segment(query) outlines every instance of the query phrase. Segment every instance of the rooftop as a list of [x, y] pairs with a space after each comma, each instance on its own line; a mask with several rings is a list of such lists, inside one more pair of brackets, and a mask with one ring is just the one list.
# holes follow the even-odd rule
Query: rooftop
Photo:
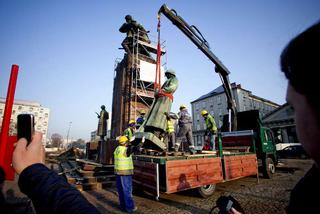
[[[223, 85], [221, 85], [212, 91], [204, 95], [203, 95], [197, 99], [191, 102], [191, 103], [202, 100], [206, 98], [211, 97], [218, 94], [224, 93], [224, 90]], [[233, 89], [237, 88], [241, 88], [242, 89], [240, 84], [237, 85], [234, 81], [234, 83], [231, 83], [231, 88]]]
[[[16, 105], [20, 105], [35, 106], [40, 107], [41, 105], [39, 103], [31, 101], [21, 100], [16, 100], [15, 98], [14, 103]], [[0, 103], [4, 103], [4, 104], [6, 103], [6, 99], [1, 97], [0, 98]]]
[[[238, 83], [234, 82], [230, 84], [232, 85], [231, 86], [232, 90], [236, 89], [240, 89], [249, 92], [249, 94], [251, 98], [258, 99], [264, 102], [267, 102], [278, 107], [280, 105], [271, 101], [258, 96], [252, 94], [252, 92], [241, 87], [241, 84], [236, 84]], [[209, 97], [211, 97], [220, 94], [224, 93], [224, 90], [223, 85], [221, 85], [212, 91], [204, 95], [203, 95], [197, 99], [191, 102], [192, 103], [205, 99]]]

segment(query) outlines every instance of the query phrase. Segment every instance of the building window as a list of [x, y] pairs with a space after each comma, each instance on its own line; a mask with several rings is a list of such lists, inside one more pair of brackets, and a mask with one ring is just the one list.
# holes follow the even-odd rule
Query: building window
[[197, 102], [195, 105], [195, 109], [198, 110], [199, 108], [199, 104]]
[[221, 103], [221, 97], [219, 96], [217, 96], [217, 102], [218, 104]]
[[196, 129], [197, 131], [200, 130], [200, 124], [197, 124]]

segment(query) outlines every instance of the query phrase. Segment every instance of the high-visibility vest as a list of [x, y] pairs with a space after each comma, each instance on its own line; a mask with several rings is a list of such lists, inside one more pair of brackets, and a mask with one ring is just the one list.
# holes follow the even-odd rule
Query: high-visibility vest
[[133, 174], [133, 169], [134, 169], [131, 155], [128, 157], [127, 158], [125, 154], [127, 149], [125, 146], [119, 146], [115, 149], [114, 154], [114, 165], [115, 173], [118, 174], [128, 175]]
[[133, 135], [133, 133], [131, 129], [130, 128], [126, 128], [128, 129], [125, 129], [124, 134], [128, 139], [130, 141]]
[[175, 131], [174, 129], [174, 125], [172, 121], [170, 120], [172, 119], [168, 119], [167, 121], [167, 125], [166, 132], [170, 134], [171, 133]]
[[213, 116], [212, 117], [209, 113], [208, 115], [205, 119], [205, 123], [208, 131], [209, 130], [212, 134], [213, 133], [217, 132], [217, 127], [214, 119]]

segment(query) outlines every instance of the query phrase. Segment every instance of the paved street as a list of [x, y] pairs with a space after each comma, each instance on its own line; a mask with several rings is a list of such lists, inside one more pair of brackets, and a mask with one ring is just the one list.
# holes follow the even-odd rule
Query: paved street
[[[218, 197], [222, 195], [231, 195], [239, 201], [247, 213], [284, 213], [285, 208], [288, 203], [290, 192], [296, 183], [310, 167], [313, 162], [310, 160], [282, 160], [273, 179], [266, 179], [260, 178], [257, 184], [257, 177], [249, 177], [223, 183], [217, 185], [217, 189], [215, 193], [212, 197], [205, 199], [201, 198], [193, 191], [188, 191], [175, 194], [161, 194], [159, 202], [154, 197], [146, 193], [134, 195], [134, 199], [138, 208], [137, 213], [200, 213], [207, 214], [214, 205]], [[104, 213], [124, 213], [119, 210], [117, 194], [115, 187], [111, 187], [105, 190], [83, 192], [84, 195]]]

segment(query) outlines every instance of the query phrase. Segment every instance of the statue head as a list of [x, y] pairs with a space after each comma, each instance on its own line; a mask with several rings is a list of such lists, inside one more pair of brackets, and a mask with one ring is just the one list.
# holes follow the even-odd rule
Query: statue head
[[105, 110], [105, 105], [102, 105], [101, 108], [103, 110]]
[[133, 20], [132, 16], [130, 15], [126, 15], [125, 18], [126, 22], [129, 22]]
[[174, 76], [176, 76], [176, 74], [174, 70], [172, 69], [168, 69], [165, 73], [165, 74], [167, 77], [171, 75]]

